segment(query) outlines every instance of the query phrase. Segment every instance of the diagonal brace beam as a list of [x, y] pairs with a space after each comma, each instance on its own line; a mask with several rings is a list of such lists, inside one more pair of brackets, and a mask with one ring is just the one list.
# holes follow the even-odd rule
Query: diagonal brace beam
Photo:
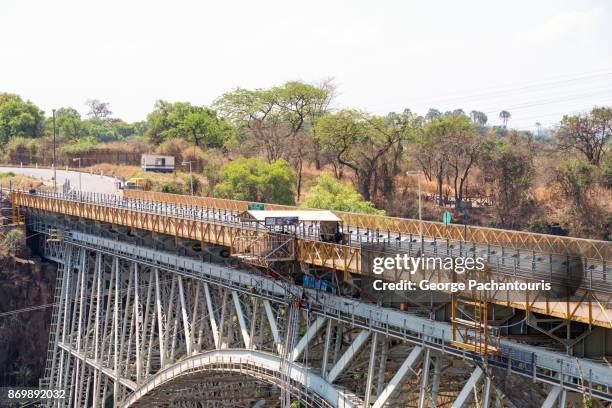
[[369, 337], [369, 330], [362, 330], [357, 336], [349, 347], [344, 353], [338, 361], [332, 368], [329, 373], [327, 377], [327, 382], [333, 383], [340, 374], [348, 365], [355, 355], [358, 353]]
[[290, 361], [295, 362], [304, 350], [308, 344], [314, 337], [317, 333], [323, 326], [325, 322], [325, 318], [321, 317], [317, 317], [315, 321], [307, 330], [307, 331], [292, 351]]
[[218, 350], [220, 347], [220, 341], [219, 330], [216, 319], [209, 287], [205, 281], [204, 286], [207, 307], [210, 320], [211, 329], [215, 346]]
[[474, 387], [478, 384], [484, 374], [483, 370], [478, 366], [472, 373], [468, 380], [459, 394], [456, 400], [452, 403], [452, 408], [461, 408], [465, 406], [470, 401], [473, 396]]
[[277, 350], [279, 354], [282, 352], [282, 344], [278, 328], [274, 314], [269, 300], [265, 299], [263, 302], [267, 318]]
[[414, 366], [419, 360], [423, 350], [421, 346], [415, 346], [406, 359], [399, 368], [388, 384], [378, 397], [373, 406], [373, 408], [382, 408], [388, 400], [402, 384], [406, 376], [412, 371]]
[[236, 291], [232, 291], [232, 295], [235, 307], [237, 313], [238, 321], [245, 346], [246, 350], [251, 348], [250, 341], [250, 335], [247, 327], [243, 310], [238, 293]]
[[553, 408], [561, 393], [562, 389], [559, 385], [552, 387], [545, 400], [542, 405], [542, 408]]

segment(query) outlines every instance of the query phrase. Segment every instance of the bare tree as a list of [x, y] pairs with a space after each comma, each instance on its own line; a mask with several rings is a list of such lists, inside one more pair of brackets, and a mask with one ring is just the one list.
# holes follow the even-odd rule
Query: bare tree
[[112, 121], [111, 117], [112, 113], [109, 108], [109, 103], [103, 102], [96, 99], [88, 99], [85, 104], [89, 107], [88, 117], [99, 120], [107, 122]]
[[605, 150], [612, 138], [612, 108], [595, 108], [589, 113], [573, 116], [564, 116], [562, 120], [561, 125], [556, 135], [559, 147], [564, 150], [575, 150], [583, 154], [586, 159], [593, 165], [599, 166], [605, 153]]

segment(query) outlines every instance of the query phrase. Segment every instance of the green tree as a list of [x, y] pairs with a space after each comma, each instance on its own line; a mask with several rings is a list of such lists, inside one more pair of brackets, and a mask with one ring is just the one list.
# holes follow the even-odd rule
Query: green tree
[[295, 204], [294, 189], [296, 175], [285, 160], [277, 160], [269, 163], [257, 158], [241, 158], [225, 165], [220, 176], [221, 182], [215, 186], [213, 193], [214, 197], [251, 201], [291, 205]]
[[439, 110], [432, 108], [430, 108], [425, 116], [425, 120], [428, 122], [432, 121], [441, 116], [442, 114]]
[[414, 140], [415, 157], [428, 180], [435, 180], [437, 185], [437, 193], [439, 204], [443, 204], [444, 182], [446, 178], [453, 188], [456, 205], [459, 209], [464, 197], [468, 177], [484, 146], [484, 138], [478, 134], [466, 115], [442, 115], [427, 123]]
[[300, 196], [301, 191], [303, 162], [311, 151], [317, 164], [320, 147], [315, 136], [316, 131], [314, 125], [327, 111], [334, 89], [329, 81], [317, 86], [297, 81], [290, 81], [278, 87], [250, 90], [239, 88], [220, 97], [213, 105], [229, 120], [240, 129], [242, 134], [253, 142], [253, 146], [263, 150], [269, 162], [283, 158], [291, 163], [297, 174], [297, 195]]
[[563, 117], [560, 128], [556, 134], [556, 138], [561, 149], [577, 151], [585, 157], [587, 161], [594, 165], [599, 166], [604, 157], [612, 139], [612, 108], [595, 108], [589, 113], [572, 116], [567, 115]]
[[140, 136], [145, 136], [147, 132], [148, 128], [147, 127], [147, 121], [137, 121], [139, 122], [134, 122], [133, 124], [135, 135]]
[[43, 112], [35, 105], [31, 102], [22, 100], [18, 95], [6, 93], [0, 93], [0, 146], [6, 144], [10, 139], [15, 137], [34, 138], [41, 135], [44, 122]]
[[485, 145], [484, 140], [475, 130], [466, 115], [454, 115], [445, 119], [447, 123], [445, 138], [443, 144], [440, 148], [445, 149], [448, 154], [448, 175], [452, 182], [456, 207], [460, 210], [464, 196], [466, 185], [470, 172], [476, 163]]
[[444, 177], [448, 167], [448, 160], [449, 152], [447, 148], [443, 148], [448, 125], [448, 118], [439, 116], [429, 120], [415, 141], [414, 150], [415, 148], [415, 158], [421, 167], [425, 176], [429, 180], [435, 180], [437, 185], [437, 193], [440, 206], [442, 201]]
[[458, 117], [467, 116], [464, 111], [464, 110], [459, 108], [452, 111], [448, 111], [444, 113], [444, 116], [449, 116]]
[[384, 211], [376, 209], [372, 203], [368, 201], [364, 201], [360, 194], [351, 186], [338, 181], [332, 177], [324, 174], [318, 177], [316, 185], [312, 187], [307, 198], [302, 204], [304, 207], [360, 213], [384, 215]]
[[390, 134], [397, 133], [400, 138], [398, 142], [393, 144], [389, 150], [381, 157], [380, 162], [376, 170], [374, 186], [377, 192], [379, 190], [386, 201], [392, 200], [396, 192], [395, 181], [396, 183], [396, 176], [402, 172], [403, 164], [407, 158], [405, 156], [405, 150], [408, 143], [413, 141], [417, 135], [421, 134], [423, 125], [423, 118], [412, 113], [410, 109], [405, 109], [402, 113], [391, 112], [384, 117], [384, 132]]
[[[64, 137], [70, 140], [78, 140], [83, 134], [83, 126], [80, 113], [76, 109], [69, 107], [64, 107], [56, 110], [56, 125], [58, 129], [58, 134], [62, 137]], [[51, 122], [46, 125], [51, 130], [50, 132], [52, 135], [52, 128], [53, 124]]]
[[70, 155], [74, 156], [79, 155], [85, 155], [92, 154], [95, 150], [98, 144], [98, 140], [92, 136], [85, 136], [76, 141], [65, 145], [59, 148], [60, 154]]
[[476, 125], [482, 126], [486, 125], [488, 119], [487, 115], [484, 112], [473, 110], [470, 113], [470, 118], [473, 124]]
[[601, 203], [593, 192], [599, 175], [599, 169], [594, 165], [584, 160], [571, 158], [560, 163], [555, 172], [557, 185], [562, 197], [567, 198], [567, 204], [559, 215], [561, 223], [568, 228], [572, 236], [580, 236], [598, 239], [609, 239], [610, 229], [610, 215], [605, 206], [606, 202]]
[[95, 119], [89, 119], [82, 122], [84, 132], [88, 137], [93, 139], [99, 142], [108, 142], [115, 141], [122, 138], [121, 136], [112, 125], [112, 122], [102, 120], [94, 118]]
[[126, 138], [135, 134], [135, 129], [134, 125], [123, 121], [124, 120], [117, 119], [112, 121], [111, 126], [120, 138]]
[[328, 98], [326, 91], [311, 85], [296, 81], [292, 81], [278, 87], [250, 90], [239, 88], [220, 97], [214, 104], [222, 114], [240, 128], [247, 131], [263, 148], [269, 162], [285, 157], [294, 138], [304, 127], [309, 119], [324, 105], [322, 101]]
[[232, 133], [232, 128], [228, 122], [218, 117], [214, 110], [203, 106], [196, 106], [186, 102], [171, 103], [161, 100], [156, 102], [154, 111], [147, 116], [147, 135], [154, 144], [158, 144], [167, 139], [182, 138], [198, 146], [213, 148], [221, 148]]
[[352, 110], [342, 110], [342, 111], [322, 117], [317, 124], [317, 136], [323, 150], [332, 154], [338, 162], [354, 171], [356, 178], [357, 189], [364, 199], [369, 201], [372, 197], [376, 171], [381, 164], [385, 156], [391, 149], [409, 138], [415, 118], [410, 112], [406, 112], [402, 120], [389, 120], [389, 118], [373, 116]]

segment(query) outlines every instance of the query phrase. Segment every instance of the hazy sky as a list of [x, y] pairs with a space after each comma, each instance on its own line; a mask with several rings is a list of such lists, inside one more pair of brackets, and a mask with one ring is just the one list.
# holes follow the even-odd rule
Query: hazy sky
[[336, 107], [352, 107], [378, 113], [408, 109], [424, 114], [429, 106], [444, 110], [457, 108], [482, 110], [488, 114], [490, 123], [499, 123], [498, 110], [505, 108], [512, 113], [511, 127], [532, 128], [537, 121], [547, 125], [558, 120], [563, 114], [586, 110], [595, 105], [612, 105], [612, 1], [540, 1], [340, 1], [176, 1], [1, 0], [0, 5], [0, 91], [18, 93], [50, 113], [52, 107], [71, 106], [86, 114], [85, 99], [96, 98], [110, 103], [114, 115], [129, 121], [143, 120], [157, 99], [208, 104], [223, 93], [237, 86], [252, 88], [273, 86], [295, 79], [311, 82], [333, 76], [339, 91]]

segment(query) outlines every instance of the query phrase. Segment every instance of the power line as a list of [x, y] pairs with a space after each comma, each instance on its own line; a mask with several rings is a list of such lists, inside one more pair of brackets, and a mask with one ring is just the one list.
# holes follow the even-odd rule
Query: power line
[[[539, 115], [532, 115], [524, 117], [516, 117], [512, 118], [512, 123], [514, 128], [526, 125], [526, 122], [533, 120], [540, 121], [542, 118], [559, 117], [559, 120], [550, 120], [545, 123], [542, 123], [542, 125], [552, 125], [558, 123], [561, 118], [560, 117], [564, 115], [572, 115], [588, 111], [592, 109], [593, 105], [588, 106], [584, 106], [580, 108], [567, 109]], [[535, 125], [535, 123], [529, 123], [528, 125]], [[532, 128], [535, 126], [531, 126]]]
[[[606, 68], [606, 69], [584, 73], [564, 75], [545, 79], [515, 84], [519, 86], [506, 85], [482, 88], [474, 93], [468, 93], [464, 95], [458, 93], [454, 96], [440, 99], [424, 99], [413, 101], [407, 101], [407, 104], [413, 107], [431, 106], [448, 104], [452, 103], [459, 104], [478, 99], [484, 96], [493, 95], [495, 100], [497, 96], [501, 97], [513, 93], [525, 93], [524, 91], [532, 89], [539, 91], [565, 84], [597, 80], [607, 80], [612, 77], [612, 68]], [[538, 90], [537, 88], [544, 88]]]
[[612, 78], [612, 72], [605, 72], [607, 73], [599, 74], [594, 76], [580, 77], [559, 81], [549, 82], [545, 82], [538, 84], [520, 87], [499, 90], [495, 90], [492, 87], [490, 91], [481, 93], [471, 94], [450, 98], [434, 100], [427, 100], [412, 102], [416, 105], [443, 105], [452, 103], [456, 104], [476, 100], [482, 97], [492, 96], [496, 99], [516, 93], [525, 93], [526, 90], [541, 88], [538, 91], [546, 90], [551, 88], [555, 88], [562, 84], [569, 84], [580, 81], [591, 81], [595, 79], [599, 80], [604, 79]]
[[[414, 110], [421, 110], [418, 108], [425, 108], [437, 105], [442, 105], [451, 103], [462, 104], [471, 101], [475, 102], [470, 105], [483, 105], [490, 104], [492, 100], [496, 100], [514, 94], [525, 96], [520, 94], [528, 94], [541, 93], [546, 90], [552, 88], [567, 94], [569, 91], [568, 86], [584, 85], [585, 82], [600, 81], [596, 89], [600, 89], [603, 87], [609, 88], [609, 80], [612, 79], [612, 72], [609, 67], [604, 70], [595, 71], [580, 74], [566, 75], [548, 79], [523, 83], [524, 85], [507, 88], [494, 87], [484, 88], [479, 91], [465, 95], [458, 95], [455, 97], [415, 101], [407, 101], [407, 105]], [[523, 103], [514, 108], [505, 106], [501, 109], [510, 109], [527, 108], [531, 107]], [[579, 97], [588, 97], [593, 95], [585, 95]], [[490, 113], [496, 113], [492, 109]]]
[[520, 110], [532, 107], [553, 104], [589, 97], [610, 94], [608, 93], [612, 93], [612, 89], [608, 89], [600, 91], [578, 94], [571, 95], [560, 98], [552, 98], [531, 102], [516, 105], [489, 111], [485, 112], [487, 114], [493, 114], [499, 112], [499, 110], [504, 109], [509, 111], [514, 110]]

